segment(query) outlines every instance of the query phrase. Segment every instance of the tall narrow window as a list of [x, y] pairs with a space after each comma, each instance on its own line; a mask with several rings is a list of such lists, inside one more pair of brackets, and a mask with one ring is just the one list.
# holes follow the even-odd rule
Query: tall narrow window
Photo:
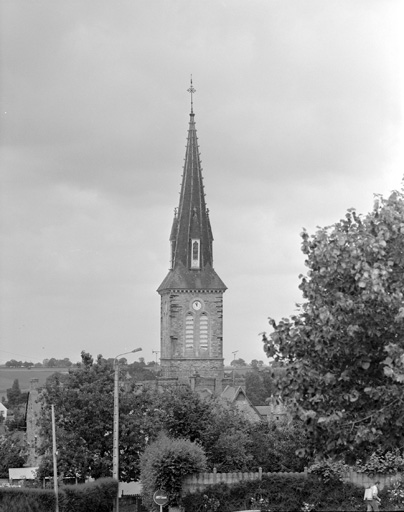
[[194, 346], [194, 318], [192, 313], [187, 313], [185, 323], [185, 346], [186, 350], [193, 350]]
[[200, 240], [194, 239], [192, 239], [191, 244], [191, 268], [200, 268]]
[[171, 252], [170, 265], [170, 269], [173, 269], [174, 265], [174, 263], [175, 251], [176, 243], [173, 239], [171, 242]]
[[208, 317], [206, 313], [202, 313], [200, 317], [199, 334], [199, 341], [200, 351], [204, 351], [208, 350]]

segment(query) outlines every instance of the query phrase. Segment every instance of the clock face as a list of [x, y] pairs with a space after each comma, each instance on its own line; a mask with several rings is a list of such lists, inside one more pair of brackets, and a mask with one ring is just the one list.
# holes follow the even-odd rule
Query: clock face
[[193, 309], [197, 311], [201, 309], [202, 305], [202, 304], [199, 300], [195, 300], [192, 305]]

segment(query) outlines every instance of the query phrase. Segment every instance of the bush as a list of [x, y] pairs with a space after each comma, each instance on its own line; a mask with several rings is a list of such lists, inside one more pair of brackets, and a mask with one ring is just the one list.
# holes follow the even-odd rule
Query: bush
[[[113, 500], [117, 493], [117, 482], [111, 478], [104, 478], [91, 483], [75, 485], [61, 486], [59, 490], [59, 512], [110, 512], [113, 504]], [[0, 512], [54, 512], [55, 508], [55, 496], [53, 490], [47, 489], [17, 488], [0, 488]]]
[[85, 512], [108, 512], [111, 510], [113, 503], [118, 491], [118, 482], [110, 478], [102, 478], [93, 482], [84, 484], [62, 486], [61, 491], [64, 495], [63, 499], [65, 506], [61, 508], [61, 512], [68, 512], [72, 511]]
[[55, 496], [53, 492], [54, 491], [38, 489], [12, 488], [0, 488], [0, 512], [53, 512], [55, 509]]
[[197, 444], [185, 439], [171, 439], [162, 433], [156, 441], [148, 446], [142, 455], [140, 461], [142, 488], [142, 494], [145, 505], [151, 508], [156, 508], [152, 498], [154, 492], [159, 489], [164, 490], [169, 496], [169, 505], [177, 505], [181, 495], [182, 479], [187, 475], [204, 471], [206, 467], [206, 457], [203, 449]]
[[339, 461], [334, 461], [330, 459], [326, 459], [315, 463], [311, 465], [308, 469], [308, 473], [317, 475], [324, 483], [343, 482], [343, 478], [347, 471], [348, 466], [343, 463]]
[[187, 512], [198, 512], [202, 510], [208, 512], [214, 512], [219, 501], [218, 511], [223, 512], [231, 512], [239, 510], [246, 510], [254, 508], [274, 512], [298, 511], [302, 510], [331, 511], [363, 510], [363, 490], [350, 484], [344, 484], [340, 482], [326, 483], [314, 475], [305, 476], [289, 475], [264, 475], [261, 481], [242, 482], [230, 485], [220, 484], [208, 487], [205, 491], [184, 495], [181, 504]]
[[397, 449], [393, 452], [389, 451], [385, 453], [376, 452], [371, 455], [365, 463], [359, 459], [356, 464], [355, 469], [358, 473], [365, 473], [370, 475], [375, 474], [391, 474], [404, 470], [404, 452], [401, 453], [399, 449]]

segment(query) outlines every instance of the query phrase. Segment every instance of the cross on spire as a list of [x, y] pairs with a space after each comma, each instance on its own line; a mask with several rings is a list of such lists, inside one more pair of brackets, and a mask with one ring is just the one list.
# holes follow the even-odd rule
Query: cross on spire
[[193, 95], [196, 91], [197, 90], [193, 87], [192, 76], [191, 74], [190, 83], [190, 88], [187, 89], [187, 93], [188, 91], [191, 95], [191, 114], [193, 114]]

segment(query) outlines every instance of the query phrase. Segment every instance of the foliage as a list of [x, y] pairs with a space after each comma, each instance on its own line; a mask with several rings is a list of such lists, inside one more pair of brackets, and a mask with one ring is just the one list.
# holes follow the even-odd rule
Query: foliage
[[[38, 489], [12, 488], [8, 488], [0, 488], [0, 512], [51, 512], [55, 510], [55, 496], [53, 491]], [[63, 512], [63, 508], [60, 508], [61, 512]], [[62, 504], [63, 497], [61, 501]]]
[[231, 366], [238, 367], [245, 367], [247, 364], [244, 359], [240, 358], [236, 359], [233, 359], [230, 364]]
[[278, 323], [270, 319], [274, 332], [264, 338], [264, 348], [268, 355], [283, 365], [287, 374], [278, 380], [278, 387], [294, 415], [301, 418], [312, 435], [312, 448], [327, 454], [343, 453], [363, 457], [379, 448], [387, 450], [404, 445], [404, 241], [404, 192], [393, 192], [388, 199], [378, 197], [372, 211], [365, 216], [357, 215], [353, 209], [349, 210], [344, 218], [332, 226], [319, 229], [311, 238], [305, 230], [302, 234], [302, 248], [309, 269], [306, 277], [302, 276], [300, 286], [305, 302], [299, 306], [299, 312], [290, 318], [284, 318]]
[[65, 504], [64, 511], [76, 510], [82, 512], [110, 512], [112, 504], [118, 492], [118, 483], [111, 478], [103, 478], [90, 483], [84, 484], [63, 486], [61, 489], [64, 495], [64, 500]]
[[398, 481], [394, 482], [386, 491], [387, 496], [389, 501], [392, 506], [402, 509], [404, 509], [404, 479], [403, 477]]
[[340, 461], [336, 461], [331, 459], [325, 459], [327, 460], [318, 461], [312, 464], [308, 469], [308, 473], [316, 475], [325, 483], [343, 482], [344, 477], [348, 469], [348, 466]]
[[15, 368], [24, 367], [29, 368], [33, 366], [35, 364], [34, 363], [27, 361], [21, 362], [23, 361], [18, 361], [14, 359], [7, 361], [5, 364], [6, 367], [11, 368]]
[[[26, 422], [25, 407], [21, 405], [20, 406], [16, 406], [11, 410], [10, 408], [8, 416], [5, 422], [6, 427], [10, 431], [25, 431], [26, 426]], [[12, 415], [11, 413], [12, 410]]]
[[[119, 401], [120, 419], [119, 425], [120, 461], [120, 481], [127, 481], [139, 479], [139, 459], [147, 444], [155, 440], [162, 431], [172, 438], [184, 438], [197, 443], [205, 450], [208, 469], [216, 467], [219, 472], [255, 470], [259, 466], [269, 470], [301, 470], [308, 461], [296, 456], [295, 451], [304, 449], [307, 443], [306, 435], [301, 427], [296, 424], [282, 428], [264, 423], [252, 424], [236, 406], [214, 397], [203, 399], [188, 387], [183, 385], [162, 388], [153, 381], [132, 390], [131, 381], [125, 380], [122, 373], [120, 383], [126, 385], [126, 393], [121, 388]], [[112, 361], [108, 361], [99, 356], [95, 362], [89, 354], [84, 353], [80, 368], [70, 369], [68, 374], [54, 374], [48, 378], [40, 399], [43, 405], [40, 422], [42, 442], [40, 448], [43, 455], [39, 471], [40, 478], [52, 474], [51, 441], [51, 403], [55, 406], [56, 435], [58, 450], [58, 472], [62, 477], [95, 478], [110, 476], [112, 472], [113, 396], [113, 374]]]
[[[70, 486], [61, 486], [58, 493], [59, 501], [59, 508], [60, 512], [69, 512], [77, 510], [81, 512], [110, 512], [113, 501], [117, 493], [117, 482], [112, 479], [100, 479], [95, 482]], [[0, 512], [53, 512], [55, 509], [55, 496], [53, 490], [47, 489], [29, 489], [24, 488], [0, 488]]]
[[279, 395], [279, 391], [276, 385], [276, 378], [285, 374], [285, 369], [272, 366], [262, 371], [251, 371], [247, 372], [245, 379], [246, 394], [253, 405], [266, 405], [270, 397]]
[[400, 452], [397, 448], [394, 452], [390, 451], [383, 453], [379, 451], [374, 453], [364, 462], [359, 459], [356, 462], [355, 469], [358, 473], [375, 474], [389, 474], [404, 471], [404, 452]]
[[[111, 364], [98, 355], [96, 363], [89, 354], [82, 352], [82, 364], [80, 368], [69, 371], [68, 375], [54, 374], [48, 378], [41, 396], [42, 410], [40, 422], [42, 442], [41, 450], [44, 455], [39, 472], [41, 476], [52, 473], [51, 446], [52, 439], [51, 430], [51, 404], [55, 405], [56, 434], [58, 446], [58, 472], [66, 477], [77, 477], [84, 479], [89, 476], [96, 478], [111, 476], [112, 470], [113, 420], [113, 400], [114, 372]], [[133, 410], [136, 404], [136, 396], [130, 402], [124, 396], [120, 402], [120, 446], [123, 455], [120, 459], [120, 480], [127, 481], [137, 478], [139, 473], [137, 464], [139, 453], [144, 447], [144, 436], [137, 437], [133, 431]]]
[[[147, 443], [156, 439], [161, 431], [174, 438], [186, 438], [203, 446], [208, 457], [210, 467], [216, 466], [222, 470], [242, 470], [250, 465], [252, 457], [248, 453], [249, 442], [247, 432], [250, 424], [234, 405], [227, 405], [215, 398], [205, 400], [186, 386], [161, 388], [151, 384], [133, 392], [120, 392], [120, 481], [136, 480], [139, 476], [139, 458]], [[89, 354], [84, 353], [81, 368], [69, 370], [67, 375], [55, 374], [48, 378], [40, 399], [43, 405], [40, 423], [43, 442], [41, 446], [43, 457], [39, 472], [41, 476], [52, 474], [50, 405], [55, 404], [56, 433], [58, 448], [58, 470], [63, 476], [84, 478], [90, 476], [97, 478], [111, 475], [112, 467], [113, 401], [113, 374], [112, 363], [99, 356], [95, 362]], [[121, 382], [132, 383], [121, 376]]]
[[256, 371], [248, 371], [245, 377], [245, 385], [246, 393], [249, 399], [253, 405], [265, 405], [265, 401], [269, 396], [266, 388], [264, 384], [264, 380], [262, 374]]
[[162, 433], [156, 441], [150, 444], [142, 455], [140, 463], [141, 469], [142, 493], [146, 506], [153, 507], [152, 495], [156, 490], [161, 489], [168, 493], [170, 505], [177, 505], [180, 499], [182, 484], [182, 479], [187, 475], [204, 471], [206, 468], [206, 457], [202, 448], [197, 444], [185, 439], [171, 439]]
[[27, 397], [26, 393], [22, 394], [20, 388], [18, 379], [15, 379], [11, 388], [7, 389], [7, 407], [10, 409], [16, 407], [22, 403]]
[[209, 500], [220, 501], [219, 512], [229, 512], [250, 509], [254, 504], [257, 509], [264, 505], [263, 511], [280, 512], [306, 510], [326, 511], [363, 510], [363, 490], [352, 485], [336, 482], [331, 485], [322, 481], [314, 475], [305, 476], [283, 475], [263, 475], [262, 480], [238, 482], [230, 485], [220, 484], [207, 487], [203, 491], [185, 495], [182, 500], [182, 505], [187, 512], [199, 512], [205, 510], [204, 505]]
[[0, 478], [9, 478], [8, 469], [22, 467], [25, 463], [27, 459], [26, 445], [25, 444], [16, 433], [6, 432], [4, 435], [0, 436]]
[[[310, 459], [305, 455], [305, 448], [308, 442], [308, 437], [306, 431], [302, 422], [295, 422], [283, 424], [273, 423], [258, 423], [250, 426], [248, 433], [250, 441], [249, 452], [253, 455], [254, 466], [248, 469], [254, 469], [261, 467], [264, 472], [301, 472], [310, 463]], [[298, 456], [297, 453], [302, 453], [302, 456]]]

